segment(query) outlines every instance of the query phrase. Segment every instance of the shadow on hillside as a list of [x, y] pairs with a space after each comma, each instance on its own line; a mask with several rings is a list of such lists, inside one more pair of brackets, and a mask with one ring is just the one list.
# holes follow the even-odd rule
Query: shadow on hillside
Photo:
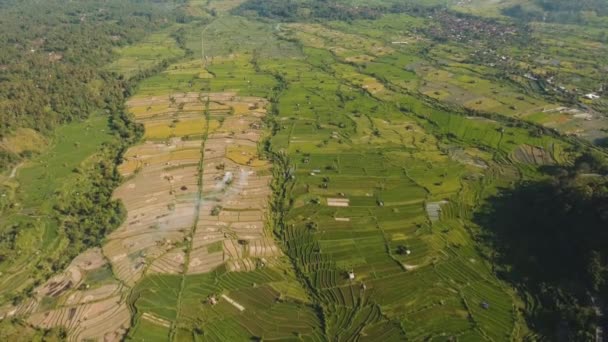
[[514, 189], [506, 189], [488, 200], [486, 205], [474, 216], [474, 222], [481, 227], [481, 238], [486, 246], [491, 247], [495, 269], [499, 277], [505, 280], [524, 293], [531, 295], [536, 300], [526, 303], [526, 318], [530, 327], [553, 341], [559, 336], [571, 335], [571, 329], [566, 327], [580, 326], [580, 321], [589, 322], [589, 315], [582, 317], [581, 304], [587, 297], [585, 282], [587, 276], [585, 270], [587, 254], [583, 249], [588, 243], [586, 235], [592, 228], [578, 216], [585, 213], [569, 211], [569, 206], [559, 188], [549, 183], [538, 182], [522, 184]]
[[608, 137], [604, 137], [604, 138], [595, 139], [594, 144], [601, 147], [608, 148]]

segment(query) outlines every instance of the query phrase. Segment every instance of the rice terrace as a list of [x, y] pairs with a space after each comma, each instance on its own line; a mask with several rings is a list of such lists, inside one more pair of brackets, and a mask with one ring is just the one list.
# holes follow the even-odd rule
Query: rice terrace
[[526, 0], [176, 0], [47, 0], [0, 0], [0, 51], [0, 341], [604, 341], [608, 339], [608, 133], [608, 8], [606, 1]]

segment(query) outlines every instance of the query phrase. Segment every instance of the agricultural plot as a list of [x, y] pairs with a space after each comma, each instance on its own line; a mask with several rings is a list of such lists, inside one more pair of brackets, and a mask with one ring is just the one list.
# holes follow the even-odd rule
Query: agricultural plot
[[[27, 315], [29, 323], [40, 328], [65, 327], [71, 340], [92, 339], [120, 340], [130, 326], [131, 317], [126, 301], [128, 291], [149, 268], [151, 272], [182, 273], [185, 255], [181, 245], [187, 232], [193, 225], [198, 201], [198, 167], [201, 157], [201, 142], [183, 141], [178, 137], [165, 143], [147, 142], [127, 152], [125, 164], [121, 168], [125, 176], [130, 176], [130, 180], [116, 190], [115, 196], [123, 201], [128, 212], [126, 222], [108, 237], [107, 242], [101, 250], [95, 250], [93, 258], [88, 256], [94, 251], [86, 252], [75, 259], [64, 275], [52, 279], [35, 290], [38, 296], [18, 307], [11, 309], [8, 314]], [[85, 283], [85, 271], [91, 271], [91, 278], [99, 282], [108, 277], [96, 270], [105, 266], [112, 282], [94, 289], [95, 284]]]
[[114, 139], [109, 133], [107, 118], [94, 114], [90, 119], [83, 122], [77, 122], [61, 127], [47, 144], [50, 145], [29, 162], [14, 169], [13, 177], [2, 181], [3, 201], [14, 204], [15, 210], [0, 217], [1, 233], [7, 233], [11, 227], [19, 227], [19, 234], [14, 241], [20, 251], [12, 263], [3, 263], [0, 269], [0, 294], [4, 295], [25, 288], [34, 281], [29, 275], [33, 272], [34, 266], [46, 257], [53, 258], [64, 252], [67, 242], [58, 235], [56, 223], [50, 217], [53, 206], [57, 204], [57, 193], [71, 191], [81, 182], [82, 178], [75, 170], [93, 161], [94, 155], [103, 144]]
[[[470, 56], [479, 52], [471, 47], [449, 42], [434, 45], [431, 50], [420, 53], [431, 43], [416, 33], [431, 23], [405, 15], [385, 16], [374, 24], [362, 21], [353, 26], [337, 22], [325, 25], [311, 24], [295, 24], [282, 27], [281, 35], [293, 39], [298, 39], [307, 47], [327, 50], [348, 66], [332, 63], [328, 64], [356, 85], [383, 99], [381, 84], [374, 83], [373, 77], [385, 80], [394, 86], [445, 103], [480, 112], [500, 114], [539, 124], [565, 133], [582, 137], [594, 142], [602, 136], [600, 128], [606, 127], [608, 121], [602, 113], [597, 100], [598, 110], [575, 108], [561, 109], [557, 103], [545, 97], [544, 91], [529, 89], [530, 76], [522, 76], [514, 82], [502, 82], [495, 64], [515, 64], [524, 59], [524, 52], [518, 51], [515, 57], [512, 50], [502, 51], [503, 55], [498, 55], [498, 62], [479, 65], [470, 61]], [[554, 72], [557, 67], [552, 67], [548, 61], [546, 69], [533, 71], [536, 76]], [[548, 56], [554, 52], [568, 59], [573, 57], [563, 52], [565, 51], [547, 51]], [[349, 65], [358, 65], [360, 75], [344, 70], [353, 68]], [[587, 74], [596, 75], [598, 71], [588, 70]], [[551, 40], [542, 35], [544, 43]], [[543, 32], [546, 28], [537, 30], [539, 35]], [[560, 113], [553, 115], [556, 107]], [[382, 31], [375, 25], [382, 25]], [[513, 86], [519, 82], [522, 86]], [[564, 89], [570, 86], [560, 85]], [[577, 63], [572, 60], [569, 65]], [[529, 55], [533, 52], [525, 50]], [[371, 80], [366, 75], [373, 76]]]
[[161, 64], [163, 61], [178, 57], [183, 56], [184, 52], [177, 45], [174, 38], [170, 35], [177, 29], [175, 27], [171, 27], [162, 32], [156, 33], [148, 36], [145, 40], [136, 44], [117, 49], [115, 53], [120, 57], [108, 66], [107, 69], [128, 78], [135, 75], [139, 72], [145, 71]]
[[[229, 106], [228, 113], [234, 112], [236, 108], [248, 107], [249, 112], [240, 114], [226, 115], [226, 108], [209, 109], [210, 118], [216, 118], [222, 122], [221, 126], [207, 137], [204, 148], [204, 154], [202, 184], [202, 201], [196, 225], [197, 229], [192, 238], [192, 247], [188, 272], [193, 273], [208, 272], [223, 263], [228, 262], [227, 268], [232, 271], [243, 271], [255, 269], [258, 260], [280, 255], [278, 248], [265, 232], [265, 218], [268, 208], [270, 176], [268, 172], [269, 164], [259, 159], [256, 147], [262, 137], [261, 122], [266, 112], [266, 102], [258, 98], [242, 98], [230, 93], [209, 97], [209, 101], [222, 106]], [[220, 252], [211, 247], [219, 242], [224, 245]]]
[[[237, 57], [244, 54], [249, 54], [255, 51], [261, 58], [277, 58], [286, 59], [301, 56], [301, 54], [293, 43], [276, 39], [274, 33], [277, 29], [276, 25], [269, 23], [265, 23], [258, 21], [254, 21], [241, 17], [226, 15], [228, 16], [221, 16], [206, 27], [203, 35], [205, 56], [209, 61], [214, 61], [232, 57]], [[200, 40], [198, 38], [195, 51], [199, 51], [200, 47]], [[224, 5], [231, 3], [228, 1], [220, 1]], [[229, 81], [225, 78], [218, 78], [224, 81]], [[256, 87], [262, 88], [256, 82]]]
[[[434, 77], [419, 73], [424, 64], [405, 53], [410, 47], [385, 51], [377, 48], [386, 44], [384, 38], [366, 43], [374, 33], [366, 30], [358, 40], [352, 36], [358, 25], [347, 26], [343, 35], [329, 29], [297, 24], [280, 32], [304, 44], [305, 61], [291, 61], [287, 64], [265, 61], [261, 69], [282, 75], [286, 86], [277, 101], [279, 130], [272, 139], [272, 148], [288, 152], [293, 180], [285, 199], [290, 205], [282, 235], [288, 254], [311, 285], [314, 297], [323, 307], [329, 333], [335, 336], [367, 335], [381, 324], [388, 332], [415, 340], [446, 335], [481, 340], [500, 340], [519, 337], [527, 331], [515, 308], [521, 304], [515, 293], [495, 277], [486, 261], [474, 248], [474, 242], [465, 227], [475, 206], [496, 186], [517, 180], [520, 172], [533, 173], [535, 167], [567, 159], [563, 142], [549, 136], [535, 136], [526, 129], [483, 117], [462, 115], [432, 107], [416, 98], [399, 92], [399, 88], [413, 90], [422, 86], [421, 79]], [[443, 70], [446, 79], [457, 78], [466, 94], [475, 93], [475, 89], [464, 85], [478, 83], [461, 71], [456, 75]], [[502, 93], [498, 107], [484, 109], [499, 112], [519, 96], [515, 90]], [[544, 106], [541, 100], [531, 98], [529, 110]], [[349, 59], [349, 54], [375, 58]], [[374, 82], [384, 85], [382, 89], [373, 86]], [[333, 30], [344, 26], [329, 24]], [[371, 313], [380, 309], [380, 317]], [[365, 65], [357, 68], [352, 63]]]
[[75, 341], [91, 339], [113, 341], [118, 341], [128, 328], [130, 324], [130, 314], [124, 299], [125, 287], [112, 276], [107, 260], [100, 249], [91, 249], [77, 257], [64, 272], [52, 278], [36, 289], [32, 297], [5, 313], [6, 317], [19, 316], [27, 316], [27, 322], [31, 325], [47, 329], [59, 326], [65, 327], [70, 333], [70, 339]]
[[[139, 312], [144, 312], [138, 319], [139, 323], [129, 336], [131, 340], [140, 340], [147, 336], [157, 340], [166, 340], [162, 334], [155, 337], [148, 332], [150, 317], [154, 317], [158, 331], [161, 322], [174, 322], [179, 327], [177, 335], [192, 336], [213, 341], [222, 341], [228, 339], [246, 339], [252, 336], [276, 339], [290, 339], [297, 335], [307, 339], [323, 339], [319, 321], [314, 311], [306, 302], [296, 301], [285, 292], [276, 290], [274, 284], [292, 281], [284, 275], [289, 266], [276, 264], [269, 268], [260, 269], [250, 272], [228, 272], [224, 269], [219, 269], [214, 272], [187, 277], [180, 301], [173, 288], [181, 281], [178, 277], [162, 276], [150, 276], [133, 291], [138, 296], [135, 305]], [[156, 293], [165, 293], [162, 302], [158, 302]]]
[[[140, 107], [153, 106], [159, 108], [168, 107], [167, 112], [155, 115], [156, 122], [162, 122], [170, 119], [189, 122], [188, 131], [161, 137], [154, 125], [146, 125], [150, 119], [141, 119], [146, 128], [146, 137], [164, 142], [148, 140], [145, 144], [133, 148], [125, 154], [125, 162], [121, 168], [125, 175], [130, 176], [128, 181], [116, 190], [115, 196], [121, 199], [127, 209], [128, 215], [124, 225], [111, 234], [103, 248], [105, 254], [112, 263], [114, 272], [119, 279], [132, 286], [147, 272], [177, 274], [182, 272], [186, 260], [185, 243], [195, 221], [200, 201], [200, 166], [202, 155], [202, 136], [212, 129], [204, 115], [204, 104], [198, 94], [186, 93], [156, 98], [135, 98], [128, 104], [136, 112]], [[156, 133], [147, 133], [151, 126]], [[189, 136], [196, 133], [198, 139]]]
[[[127, 300], [132, 289], [150, 277], [170, 276], [180, 279], [211, 272], [220, 267], [227, 272], [251, 273], [258, 269], [265, 269], [274, 274], [266, 288], [271, 302], [282, 293], [298, 293], [298, 301], [307, 297], [290, 278], [271, 270], [279, 266], [282, 253], [266, 229], [269, 209], [271, 176], [270, 165], [258, 152], [258, 145], [263, 139], [268, 102], [264, 98], [243, 96], [236, 92], [178, 92], [184, 79], [197, 78], [208, 89], [212, 75], [195, 62], [187, 61], [170, 66], [164, 73], [169, 81], [163, 85], [156, 84], [152, 95], [144, 82], [138, 93], [127, 103], [129, 110], [145, 129], [145, 142], [126, 151], [120, 170], [126, 181], [115, 191], [114, 196], [123, 202], [128, 214], [123, 225], [109, 235], [101, 249], [90, 250], [79, 256], [66, 271], [35, 289], [36, 296], [16, 307], [6, 307], [2, 314], [8, 316], [26, 316], [31, 325], [42, 328], [64, 327], [72, 340], [92, 339], [121, 340], [132, 324]], [[143, 312], [135, 329], [152, 326], [159, 336], [179, 333], [174, 328], [180, 309], [172, 317], [161, 313]], [[245, 298], [234, 291], [220, 300], [238, 311], [244, 311], [247, 298], [257, 294], [248, 292]], [[294, 298], [272, 310], [272, 315], [280, 315], [296, 303]], [[311, 308], [302, 307], [301, 311], [314, 323], [317, 319]], [[250, 82], [242, 80], [233, 82], [236, 91]], [[276, 291], [269, 283], [283, 283]], [[219, 69], [230, 62], [218, 62]], [[250, 72], [253, 80], [259, 77]], [[313, 329], [306, 324], [302, 328]], [[243, 93], [253, 92], [243, 89]]]

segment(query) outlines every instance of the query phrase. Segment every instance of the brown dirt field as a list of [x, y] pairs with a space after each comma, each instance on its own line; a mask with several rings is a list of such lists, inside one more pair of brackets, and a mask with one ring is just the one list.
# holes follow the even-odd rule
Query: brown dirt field
[[123, 288], [117, 283], [105, 285], [91, 290], [81, 291], [76, 291], [70, 294], [63, 305], [69, 306], [73, 305], [84, 304], [113, 296], [119, 294]]
[[528, 145], [520, 145], [511, 155], [511, 159], [517, 162], [521, 163], [537, 165], [552, 165], [556, 163], [553, 157], [550, 152], [545, 149], [541, 147], [534, 146]]
[[107, 262], [103, 256], [99, 248], [94, 248], [84, 252], [75, 258], [63, 273], [57, 275], [51, 278], [45, 283], [34, 290], [36, 301], [46, 296], [55, 297], [59, 297], [80, 285], [87, 271], [91, 271], [99, 268], [105, 265]]
[[[255, 246], [254, 251], [258, 257], [270, 257], [280, 255], [279, 250], [271, 239], [266, 238], [264, 230], [264, 222], [270, 194], [270, 176], [260, 176], [258, 171], [268, 168], [268, 162], [259, 163], [257, 145], [262, 136], [259, 124], [259, 117], [265, 113], [266, 102], [250, 98], [238, 99], [242, 104], [235, 113], [249, 109], [250, 115], [244, 113], [225, 117], [221, 127], [214, 133], [209, 136], [205, 144], [203, 171], [203, 198], [207, 199], [201, 204], [197, 232], [193, 238], [194, 253], [197, 259], [192, 259], [190, 272], [195, 273], [209, 269], [209, 265], [220, 264], [220, 258], [236, 269], [255, 269], [255, 263], [241, 261], [247, 258], [249, 246]], [[205, 247], [219, 239], [223, 242], [223, 253], [208, 253]], [[238, 241], [248, 240], [247, 249]], [[213, 212], [217, 208], [222, 208], [217, 213]]]
[[345, 59], [347, 62], [356, 63], [367, 63], [372, 61], [376, 59], [375, 58], [369, 55], [368, 55], [362, 54], [364, 55], [359, 55], [345, 58]]
[[122, 296], [115, 296], [104, 300], [92, 303], [69, 307], [43, 312], [35, 313], [28, 318], [27, 322], [37, 327], [45, 329], [61, 326], [67, 330], [69, 336], [68, 340], [79, 341], [90, 339], [109, 341], [119, 341], [130, 325], [130, 314], [126, 304], [121, 304]]
[[178, 274], [182, 272], [184, 267], [185, 257], [185, 253], [183, 248], [178, 248], [167, 253], [154, 260], [151, 264], [148, 272], [153, 273], [174, 274]]
[[[258, 176], [258, 171], [268, 169], [269, 163], [258, 159], [257, 144], [262, 136], [260, 119], [266, 112], [267, 101], [263, 99], [238, 96], [234, 93], [219, 93], [209, 94], [185, 93], [172, 95], [176, 104], [184, 103], [183, 109], [199, 107], [203, 99], [209, 98], [209, 108], [213, 116], [223, 119], [221, 125], [205, 140], [202, 185], [203, 190], [197, 229], [193, 237], [189, 269], [190, 273], [208, 272], [231, 258], [242, 258], [244, 253], [208, 252], [207, 246], [218, 241], [232, 241], [225, 236], [234, 236], [234, 240], [251, 239], [255, 246], [253, 250], [256, 256], [276, 256], [279, 250], [264, 235], [264, 223], [268, 202], [270, 176]], [[182, 141], [177, 137], [166, 143], [145, 143], [128, 150], [120, 172], [133, 177], [115, 191], [115, 196], [124, 202], [128, 212], [126, 223], [112, 234], [103, 249], [106, 256], [111, 260], [117, 276], [128, 284], [134, 284], [147, 270], [156, 273], [179, 273], [184, 265], [183, 250], [173, 249], [174, 242], [183, 240], [193, 223], [197, 206], [198, 163], [201, 156], [200, 148], [202, 141]], [[130, 99], [129, 106], [164, 106], [171, 100], [167, 96]], [[144, 119], [148, 128], [159, 124], [164, 125], [172, 119]], [[182, 120], [186, 121], [193, 116], [193, 112], [175, 114]], [[211, 212], [218, 206], [223, 207], [216, 215]], [[229, 152], [227, 146], [239, 146], [238, 150], [231, 147]]]

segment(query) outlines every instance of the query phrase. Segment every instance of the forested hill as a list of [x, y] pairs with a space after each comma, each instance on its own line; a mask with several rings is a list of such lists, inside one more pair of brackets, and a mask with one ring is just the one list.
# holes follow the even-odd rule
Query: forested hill
[[517, 18], [525, 20], [533, 20], [553, 22], [570, 23], [578, 23], [585, 22], [588, 16], [608, 16], [608, 1], [602, 0], [579, 0], [575, 1], [569, 0], [535, 0], [522, 4], [516, 4], [505, 9], [504, 14]]
[[[30, 153], [27, 149], [14, 148], [14, 142], [36, 134], [45, 135], [59, 124], [85, 118], [93, 112], [114, 107], [109, 103], [122, 100], [123, 82], [100, 67], [111, 59], [113, 48], [129, 44], [155, 29], [183, 15], [176, 11], [176, 2], [153, 0], [112, 0], [100, 2], [95, 0], [73, 1], [56, 0], [38, 1], [26, 0], [22, 1], [4, 0], [0, 2], [0, 27], [0, 135], [0, 141], [10, 138], [12, 143], [0, 144], [0, 170], [4, 169]], [[33, 129], [28, 131], [25, 135], [22, 129]]]
[[355, 5], [351, 3], [342, 1], [308, 0], [301, 1], [291, 0], [251, 0], [244, 2], [233, 10], [233, 13], [238, 15], [249, 16], [253, 15], [287, 22], [313, 20], [337, 20], [350, 21], [360, 19], [372, 20], [380, 18], [382, 15], [392, 13], [408, 13], [414, 15], [429, 15], [435, 10], [446, 8], [435, 1], [396, 1], [392, 0], [378, 1], [373, 1], [369, 3]]
[[[595, 315], [593, 307], [606, 300], [608, 289], [608, 274], [606, 248], [608, 241], [608, 161], [602, 153], [584, 153], [571, 167], [559, 167], [552, 170], [553, 176], [549, 180], [537, 182], [526, 182], [491, 199], [476, 216], [476, 220], [484, 229], [483, 234], [495, 251], [498, 273], [517, 287], [531, 294], [542, 306], [530, 312], [530, 324], [546, 336], [552, 336], [558, 326], [567, 324], [568, 339], [574, 341], [585, 341], [594, 339], [593, 324], [602, 324]], [[590, 302], [590, 298], [601, 299], [595, 303]]]
[[549, 11], [561, 12], [582, 11], [595, 11], [599, 14], [604, 15], [608, 14], [608, 3], [604, 0], [581, 0], [577, 1], [565, 0], [535, 0], [544, 10]]

